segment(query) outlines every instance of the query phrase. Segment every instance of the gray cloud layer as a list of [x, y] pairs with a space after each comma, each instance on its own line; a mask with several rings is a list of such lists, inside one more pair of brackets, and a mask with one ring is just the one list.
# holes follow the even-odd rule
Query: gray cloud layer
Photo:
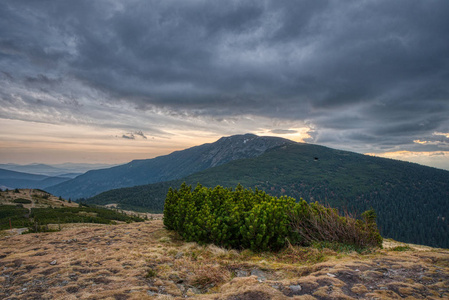
[[[314, 125], [313, 142], [331, 145], [352, 145], [355, 151], [404, 149], [409, 150], [448, 150], [448, 137], [432, 135], [436, 132], [449, 132], [449, 1], [443, 1], [212, 1], [12, 1], [0, 2], [0, 61], [2, 90], [0, 97], [3, 106], [16, 105], [19, 97], [22, 105], [31, 109], [45, 109], [57, 114], [70, 106], [71, 118], [83, 119], [82, 106], [89, 105], [103, 106], [105, 110], [124, 103], [139, 110], [163, 111], [174, 116], [210, 117], [218, 119], [246, 114], [273, 118], [303, 121]], [[45, 99], [21, 92], [16, 86], [38, 91]], [[431, 141], [438, 139], [439, 143], [417, 144], [416, 139]], [[164, 126], [149, 129], [144, 132], [159, 132]], [[289, 132], [284, 129], [274, 128], [278, 132]]]

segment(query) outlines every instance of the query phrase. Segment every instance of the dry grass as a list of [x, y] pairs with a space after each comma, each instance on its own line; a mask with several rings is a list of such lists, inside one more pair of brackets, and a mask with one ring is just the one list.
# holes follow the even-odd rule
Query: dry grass
[[161, 219], [142, 223], [111, 225], [85, 224], [64, 224], [61, 232], [20, 235], [0, 238], [0, 298], [5, 299], [116, 299], [180, 299], [187, 297], [198, 299], [366, 299], [370, 298], [389, 299], [407, 297], [411, 299], [429, 299], [449, 296], [449, 250], [410, 247], [411, 250], [398, 252], [389, 250], [397, 246], [393, 241], [386, 241], [387, 247], [369, 254], [340, 253], [327, 249], [302, 248], [294, 246], [277, 253], [254, 253], [247, 250], [243, 251], [229, 250], [211, 245], [201, 246], [195, 243], [185, 243], [175, 233], [164, 230]]

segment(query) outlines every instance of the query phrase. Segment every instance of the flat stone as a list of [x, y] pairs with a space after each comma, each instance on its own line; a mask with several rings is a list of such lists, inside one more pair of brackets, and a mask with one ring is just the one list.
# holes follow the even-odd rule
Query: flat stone
[[248, 276], [248, 272], [243, 270], [236, 270], [235, 273], [236, 277], [246, 277]]
[[303, 288], [299, 285], [290, 285], [289, 287], [292, 292], [293, 293], [295, 294], [300, 292], [302, 289]]
[[266, 280], [266, 274], [262, 271], [258, 269], [255, 269], [251, 271], [251, 275], [256, 276], [257, 276], [258, 281], [260, 281], [261, 282]]

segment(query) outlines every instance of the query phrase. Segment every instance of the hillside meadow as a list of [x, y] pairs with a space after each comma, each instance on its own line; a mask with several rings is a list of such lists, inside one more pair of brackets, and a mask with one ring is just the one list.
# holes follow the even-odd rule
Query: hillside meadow
[[88, 223], [115, 224], [118, 222], [140, 222], [147, 218], [146, 214], [139, 214], [135, 212], [118, 210], [112, 207], [89, 206], [81, 203], [75, 203], [70, 200], [66, 200], [61, 197], [56, 197], [42, 190], [34, 189], [16, 189], [12, 191], [0, 191], [0, 229], [14, 229], [22, 233], [52, 231], [60, 230], [61, 224], [72, 223]]

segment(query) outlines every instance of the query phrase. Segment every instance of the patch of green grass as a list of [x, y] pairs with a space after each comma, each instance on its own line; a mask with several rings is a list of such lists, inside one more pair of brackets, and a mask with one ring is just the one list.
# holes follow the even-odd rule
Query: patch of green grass
[[148, 268], [146, 275], [145, 273], [145, 278], [150, 279], [148, 278], [153, 278], [157, 276], [157, 272], [154, 269], [150, 268], [149, 270]]
[[355, 245], [336, 242], [320, 241], [319, 242], [315, 242], [312, 244], [312, 248], [319, 249], [317, 250], [329, 249], [334, 251], [338, 253], [345, 253], [356, 252], [360, 254], [365, 253], [370, 250], [368, 249], [370, 248], [363, 248]]
[[24, 232], [23, 234], [37, 233], [44, 232], [57, 232], [61, 230], [59, 229], [53, 229], [48, 227], [48, 225], [33, 225], [28, 228], [28, 231]]
[[311, 246], [316, 249], [320, 250], [325, 249], [330, 249], [337, 252], [341, 252], [346, 253], [354, 251], [356, 251], [356, 249], [353, 245], [349, 245], [341, 243], [336, 242], [320, 241], [316, 241], [318, 242], [314, 242]]
[[406, 251], [410, 251], [413, 249], [410, 246], [406, 245], [399, 245], [401, 246], [397, 246], [391, 249], [391, 251], [396, 251], [401, 252]]

